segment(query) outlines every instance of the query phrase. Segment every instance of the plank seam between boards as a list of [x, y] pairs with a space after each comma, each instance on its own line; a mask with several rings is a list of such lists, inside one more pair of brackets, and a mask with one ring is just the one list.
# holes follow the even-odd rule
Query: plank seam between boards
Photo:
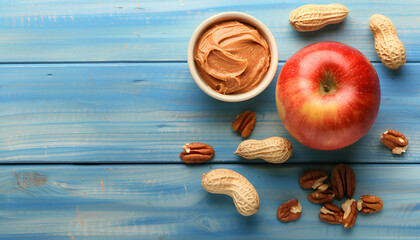
[[[272, 165], [265, 163], [257, 163], [229, 162], [219, 162], [196, 164], [190, 164], [188, 165], [184, 163], [174, 162], [157, 162], [159, 163], [147, 162], [142, 163], [134, 162], [116, 162], [86, 163], [77, 163], [65, 162], [61, 163], [55, 162], [51, 162], [47, 163], [43, 162], [26, 162], [24, 163], [0, 163], [0, 167], [5, 166], [12, 166], [45, 165], [62, 165], [89, 166], [96, 165], [94, 166], [107, 165], [184, 165], [192, 168], [201, 166], [222, 165], [245, 165], [243, 166], [256, 165], [254, 166]], [[376, 162], [372, 163], [366, 162], [355, 162], [338, 161], [334, 162], [307, 162], [291, 163], [287, 163], [273, 166], [290, 166], [313, 165], [336, 165], [340, 163], [343, 163], [351, 165], [374, 165], [378, 164], [385, 165], [420, 165], [420, 162]]]
[[[187, 63], [187, 61], [185, 60], [143, 60], [136, 61], [126, 60], [121, 60], [119, 61], [50, 61], [34, 61], [12, 62], [0, 62], [0, 65], [22, 65], [27, 64], [40, 65], [47, 64], [45, 65], [52, 64], [50, 65], [59, 64], [102, 64], [123, 63], [133, 64], [138, 63], [146, 63], [144, 64], [151, 63]], [[420, 61], [407, 61], [406, 64], [415, 63], [420, 63]], [[369, 62], [373, 63], [381, 63], [381, 61], [375, 60]], [[285, 60], [280, 60], [278, 64], [287, 62]]]

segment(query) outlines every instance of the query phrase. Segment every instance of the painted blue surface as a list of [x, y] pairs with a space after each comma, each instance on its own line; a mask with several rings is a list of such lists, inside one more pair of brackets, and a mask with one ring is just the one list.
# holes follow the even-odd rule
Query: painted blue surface
[[[0, 109], [0, 162], [18, 163], [25, 162], [79, 162], [83, 163], [94, 162], [170, 162], [181, 163], [179, 156], [185, 143], [195, 141], [208, 143], [215, 148], [216, 154], [212, 162], [227, 162], [246, 163], [250, 160], [242, 160], [233, 154], [239, 144], [244, 139], [231, 130], [231, 123], [238, 113], [249, 109], [257, 112], [257, 123], [249, 139], [263, 139], [273, 136], [282, 136], [291, 140], [295, 150], [289, 163], [308, 162], [335, 162], [339, 161], [381, 163], [379, 162], [416, 163], [420, 162], [420, 117], [419, 83], [420, 68], [418, 63], [408, 63], [398, 72], [389, 71], [380, 63], [374, 63], [380, 79], [382, 91], [382, 100], [378, 118], [368, 133], [362, 140], [351, 146], [342, 150], [329, 152], [312, 150], [292, 139], [281, 123], [277, 113], [274, 98], [275, 86], [277, 75], [271, 85], [260, 95], [254, 99], [240, 103], [225, 103], [210, 98], [197, 87], [190, 75], [186, 63], [169, 63], [115, 64], [22, 64], [0, 65]], [[395, 156], [379, 142], [380, 134], [389, 128], [405, 133], [409, 141], [409, 149], [401, 156]]]
[[349, 8], [349, 14], [342, 24], [334, 25], [313, 33], [298, 33], [289, 25], [288, 18], [290, 12], [301, 5], [308, 4], [305, 0], [284, 1], [270, 0], [248, 1], [236, 0], [232, 1], [218, 0], [186, 0], [158, 1], [154, 0], [128, 1], [104, 0], [62, 0], [58, 1], [48, 0], [0, 1], [0, 62], [55, 61], [117, 61], [126, 60], [139, 61], [162, 60], [186, 60], [186, 51], [189, 39], [195, 28], [205, 19], [217, 13], [228, 11], [241, 11], [255, 16], [269, 27], [277, 41], [280, 60], [286, 60], [297, 50], [311, 43], [329, 40], [338, 41], [352, 45], [364, 53], [371, 60], [378, 61], [373, 42], [373, 37], [368, 26], [370, 16], [378, 13], [388, 16], [396, 26], [400, 37], [406, 48], [408, 61], [420, 61], [420, 50], [418, 46], [420, 13], [420, 2], [416, 0], [401, 1], [397, 0], [345, 1], [333, 1], [319, 0], [316, 4], [342, 3]]
[[[344, 22], [312, 33], [298, 33], [287, 24], [290, 11], [309, 2], [304, 0], [286, 1], [267, 0], [257, 1], [194, 0], [164, 1], [121, 1], [19, 0], [0, 2], [0, 239], [262, 239], [418, 239], [420, 234], [420, 83], [417, 79], [420, 74], [420, 2], [416, 0], [338, 1], [349, 8], [350, 13]], [[295, 51], [311, 43], [328, 40], [344, 42], [359, 49], [372, 61], [381, 81], [382, 97], [378, 118], [366, 136], [354, 145], [338, 151], [319, 151], [308, 149], [292, 139], [280, 122], [274, 103], [274, 87], [277, 76], [267, 90], [254, 99], [241, 103], [223, 103], [210, 98], [194, 84], [186, 65], [186, 48], [193, 30], [205, 19], [217, 13], [226, 11], [241, 11], [255, 16], [267, 25], [275, 36], [279, 49], [279, 72], [283, 64]], [[356, 174], [356, 198], [363, 194], [379, 195], [384, 201], [383, 212], [367, 216], [358, 215], [355, 227], [347, 230], [340, 226], [328, 225], [318, 219], [319, 205], [309, 203], [305, 197], [311, 192], [298, 187], [298, 178], [305, 170], [320, 168], [329, 171], [338, 162], [349, 162]], [[232, 153], [243, 139], [231, 130], [231, 124], [236, 114], [251, 109], [257, 113], [257, 124], [250, 138], [262, 139], [276, 135], [290, 138], [294, 147], [293, 158], [281, 165], [266, 164], [260, 160], [243, 160]], [[243, 217], [237, 213], [230, 198], [222, 195], [212, 195], [201, 189], [201, 174], [215, 168], [229, 168], [241, 173], [253, 183], [260, 196], [260, 210], [253, 217]], [[387, 15], [394, 23], [407, 52], [407, 64], [397, 71], [390, 71], [379, 62], [368, 26], [370, 16], [377, 13]], [[216, 151], [215, 158], [207, 164], [199, 166], [186, 166], [178, 159], [183, 144], [193, 141], [201, 141], [212, 145]], [[408, 151], [399, 157], [394, 155], [379, 142], [380, 134], [388, 128], [399, 130], [407, 136], [409, 143]], [[298, 221], [284, 225], [275, 218], [279, 204], [293, 198], [300, 199], [304, 212]], [[106, 163], [110, 165], [71, 165], [74, 163]], [[322, 0], [316, 4], [333, 3]], [[36, 165], [18, 165], [29, 162]]]
[[[361, 195], [370, 194], [380, 196], [385, 206], [381, 212], [369, 215], [358, 215], [355, 225], [352, 229], [346, 229], [339, 225], [329, 225], [319, 220], [317, 216], [322, 205], [310, 203], [305, 197], [312, 191], [301, 189], [298, 184], [299, 176], [308, 169], [324, 169], [330, 174], [332, 167], [327, 165], [306, 165], [228, 164], [205, 165], [192, 167], [179, 164], [171, 165], [127, 165], [79, 166], [60, 165], [52, 166], [0, 166], [0, 239], [26, 239], [101, 239], [246, 239], [375, 239], [416, 239], [420, 234], [420, 194], [418, 187], [420, 183], [419, 166], [410, 164], [404, 166], [373, 164], [351, 165], [355, 173], [357, 183], [354, 198], [358, 199]], [[230, 196], [211, 194], [203, 190], [200, 183], [202, 174], [216, 168], [228, 168], [244, 175], [257, 189], [260, 199], [260, 210], [252, 217], [243, 217], [236, 210]], [[281, 203], [297, 197], [303, 208], [301, 217], [295, 222], [283, 223], [277, 220], [276, 212]], [[34, 184], [34, 180], [28, 176], [35, 174], [45, 177], [46, 181], [42, 184]], [[17, 181], [16, 174], [27, 174], [27, 181]], [[340, 204], [345, 200], [339, 201], [335, 200], [333, 204]]]

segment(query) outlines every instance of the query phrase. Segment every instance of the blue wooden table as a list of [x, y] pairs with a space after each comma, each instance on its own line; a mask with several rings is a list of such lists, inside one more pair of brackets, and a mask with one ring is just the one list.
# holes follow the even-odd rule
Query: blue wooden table
[[[68, 0], [0, 1], [0, 239], [311, 239], [420, 239], [420, 39], [420, 4], [418, 0], [396, 1], [383, 0], [337, 1], [349, 7], [349, 15], [342, 24], [332, 25], [312, 33], [300, 33], [292, 29], [288, 22], [288, 15], [294, 9], [309, 2], [301, 0], [288, 1], [164, 0], [135, 1], [99, 0], [72, 1]], [[366, 136], [352, 146], [336, 151], [316, 151], [303, 146], [290, 136], [281, 123], [275, 107], [274, 88], [276, 80], [258, 97], [241, 103], [225, 103], [210, 98], [197, 87], [189, 73], [186, 58], [188, 41], [195, 28], [206, 18], [224, 11], [241, 11], [255, 16], [268, 26], [277, 40], [280, 60], [277, 75], [285, 61], [297, 50], [311, 43], [329, 40], [343, 42], [360, 50], [371, 60], [380, 78], [382, 97], [378, 118]], [[380, 196], [385, 204], [382, 212], [367, 216], [359, 215], [353, 229], [327, 224], [318, 219], [319, 206], [305, 199], [309, 192], [298, 187], [298, 178], [304, 171], [317, 168], [330, 172], [333, 166], [342, 161], [354, 169], [357, 184], [355, 198], [368, 194]], [[280, 136], [290, 139], [295, 149], [292, 158], [282, 165], [269, 164], [259, 160], [244, 160], [232, 154], [243, 138], [231, 130], [232, 119], [246, 109], [257, 113], [257, 124], [250, 138], [257, 139]], [[238, 214], [230, 198], [223, 195], [212, 195], [202, 189], [200, 183], [202, 174], [216, 168], [232, 169], [248, 178], [258, 191], [260, 198], [260, 210], [250, 218]], [[392, 71], [384, 67], [377, 57], [368, 24], [370, 16], [376, 13], [386, 15], [394, 22], [407, 53], [407, 62], [400, 70]], [[193, 166], [184, 165], [178, 157], [185, 142], [206, 142], [214, 147], [216, 155], [208, 164]], [[400, 156], [395, 156], [379, 142], [379, 136], [387, 129], [395, 129], [404, 133], [410, 142], [407, 152]], [[304, 210], [298, 221], [285, 224], [277, 221], [276, 212], [281, 203], [294, 198], [299, 199]], [[332, 2], [320, 0], [316, 4], [327, 4]]]

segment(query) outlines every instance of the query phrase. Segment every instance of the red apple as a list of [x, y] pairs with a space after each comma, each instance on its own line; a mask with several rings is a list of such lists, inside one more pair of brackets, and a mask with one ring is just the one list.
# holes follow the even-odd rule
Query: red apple
[[380, 104], [380, 85], [376, 71], [368, 59], [358, 50], [348, 45], [336, 42], [320, 42], [305, 47], [297, 52], [286, 62], [281, 71], [276, 85], [276, 99], [277, 109], [284, 126], [296, 140], [309, 147], [321, 150], [331, 150], [343, 148], [356, 142], [366, 134], [376, 119]]

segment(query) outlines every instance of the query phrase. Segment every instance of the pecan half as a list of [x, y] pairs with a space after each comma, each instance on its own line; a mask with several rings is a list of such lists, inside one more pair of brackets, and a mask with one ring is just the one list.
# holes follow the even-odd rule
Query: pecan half
[[397, 131], [392, 130], [388, 130], [382, 134], [380, 140], [384, 145], [390, 149], [391, 149], [393, 154], [401, 154], [406, 151], [406, 150], [408, 146], [408, 141], [405, 136], [401, 133]]
[[353, 199], [347, 199], [342, 205], [341, 207], [344, 212], [342, 220], [342, 225], [346, 228], [351, 228], [354, 224], [356, 220], [357, 216], [357, 212], [358, 212], [357, 208], [357, 204], [355, 200]]
[[234, 120], [232, 124], [232, 127], [233, 131], [238, 131], [238, 133], [242, 135], [241, 136], [245, 138], [249, 136], [251, 133], [253, 129], [256, 122], [256, 115], [254, 112], [250, 111], [245, 111], [237, 116]]
[[356, 184], [355, 179], [355, 175], [351, 168], [348, 166], [344, 164], [339, 164], [333, 168], [331, 176], [331, 184], [336, 198], [340, 200], [345, 194], [349, 199], [353, 196]]
[[334, 224], [341, 224], [342, 222], [343, 213], [339, 207], [335, 205], [330, 203], [326, 203], [320, 210], [319, 217], [321, 220], [327, 223]]
[[209, 160], [213, 157], [215, 152], [213, 148], [209, 145], [202, 143], [188, 143], [183, 146], [184, 152], [181, 152], [180, 157], [184, 162], [189, 164], [192, 163], [201, 163]]
[[383, 203], [381, 199], [379, 197], [371, 195], [364, 195], [358, 200], [357, 204], [357, 208], [362, 214], [373, 213], [379, 212], [383, 207]]
[[302, 210], [302, 206], [301, 205], [297, 199], [293, 199], [282, 204], [278, 209], [277, 213], [277, 217], [280, 221], [284, 222], [288, 222], [293, 221], [299, 218], [301, 214]]
[[310, 170], [303, 174], [299, 179], [299, 184], [302, 188], [307, 189], [311, 188], [316, 189], [325, 181], [328, 177], [326, 172], [322, 170]]
[[332, 202], [335, 196], [333, 191], [331, 187], [327, 184], [322, 184], [316, 191], [312, 193], [307, 196], [308, 200], [313, 203], [323, 203]]

